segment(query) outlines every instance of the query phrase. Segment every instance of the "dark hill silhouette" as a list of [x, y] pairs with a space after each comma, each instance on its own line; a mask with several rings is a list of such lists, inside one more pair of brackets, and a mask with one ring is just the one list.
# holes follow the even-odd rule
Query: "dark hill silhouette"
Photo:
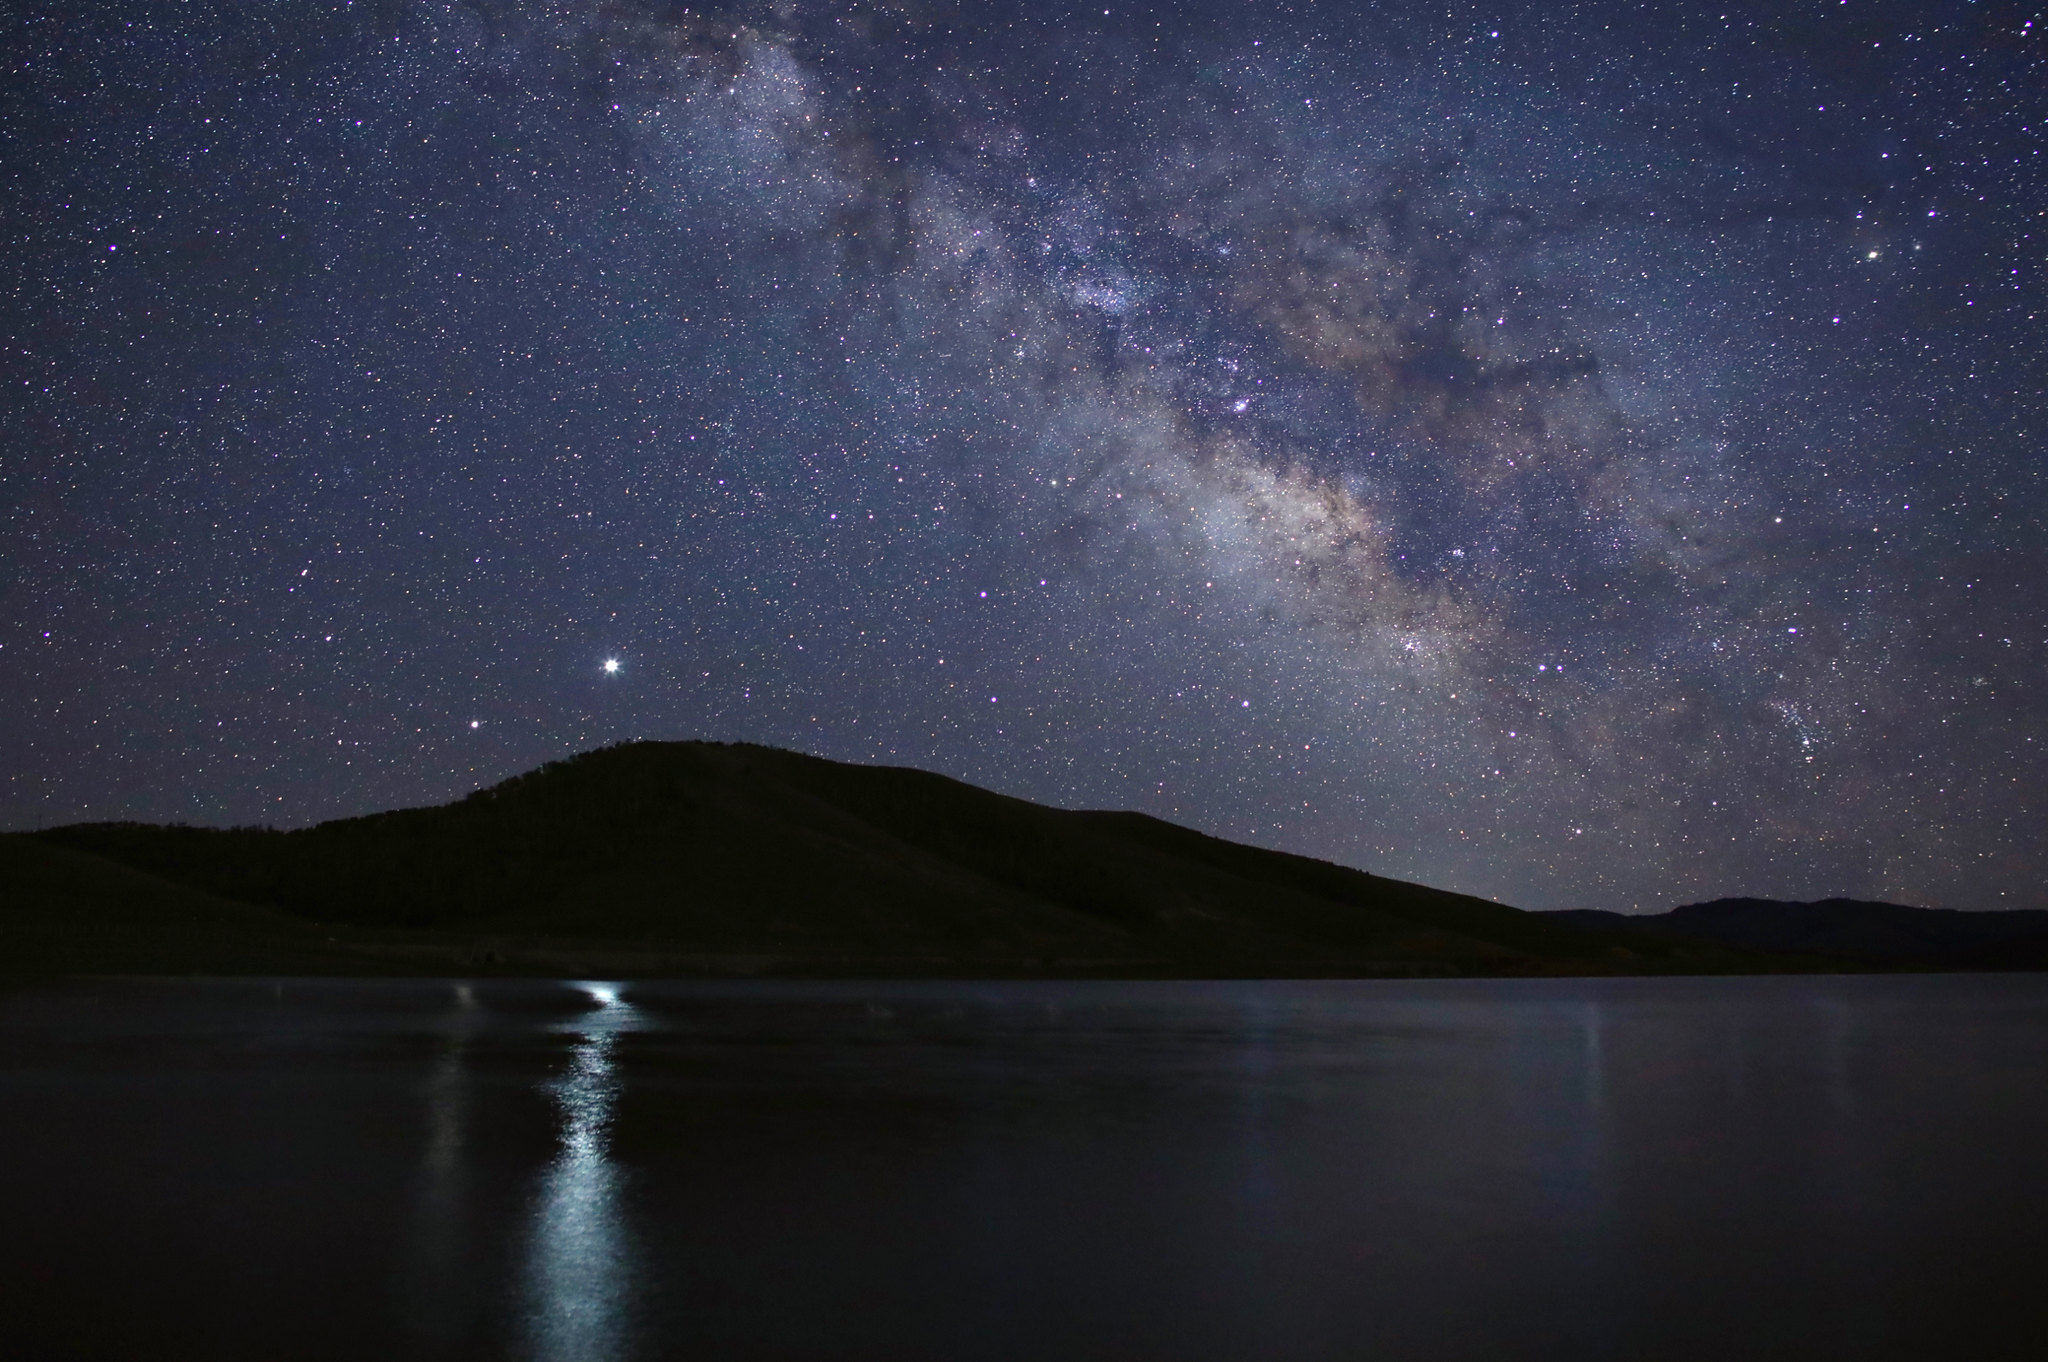
[[2048, 968], [2048, 912], [1956, 913], [1835, 899], [1810, 905], [1724, 899], [1647, 917], [1588, 911], [1536, 913], [1211, 837], [1137, 813], [1057, 811], [913, 769], [849, 765], [751, 745], [644, 742], [558, 761], [445, 806], [398, 811], [289, 831], [98, 823], [0, 837], [0, 971], [516, 972], [1059, 975], [1460, 975], [1870, 968]]
[[[1743, 958], [1722, 948], [1603, 934], [1482, 900], [1214, 838], [1137, 813], [1057, 811], [917, 770], [848, 765], [757, 746], [650, 742], [614, 747], [545, 766], [445, 806], [379, 814], [290, 831], [92, 824], [12, 836], [14, 864], [60, 852], [110, 886], [83, 908], [45, 892], [32, 911], [46, 945], [115, 901], [131, 921], [206, 922], [217, 943], [234, 913], [251, 945], [219, 968], [275, 954], [292, 968], [534, 971], [1215, 975], [1514, 974], [1743, 967]], [[60, 954], [76, 969], [93, 951], [75, 941]]]
[[332, 973], [348, 964], [319, 927], [270, 910], [236, 902], [31, 836], [0, 836], [0, 974], [96, 972], [103, 973]]
[[1920, 969], [2048, 969], [2048, 910], [1963, 912], [1839, 898], [1810, 902], [1787, 902], [1748, 898], [1729, 898], [1681, 906], [1663, 914], [1634, 916], [1591, 910], [1554, 911], [1543, 916], [1600, 931], [1632, 933], [1673, 941], [1711, 942], [1735, 949], [1785, 955], [1803, 954], [1866, 966]]

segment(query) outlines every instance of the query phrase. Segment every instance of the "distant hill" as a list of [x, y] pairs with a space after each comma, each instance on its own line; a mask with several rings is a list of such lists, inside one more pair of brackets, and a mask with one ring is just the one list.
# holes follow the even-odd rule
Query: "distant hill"
[[0, 973], [332, 973], [347, 967], [347, 958], [321, 927], [270, 910], [237, 902], [31, 836], [0, 836]]
[[288, 831], [94, 823], [0, 838], [0, 965], [15, 970], [160, 969], [668, 974], [1435, 975], [1746, 969], [1759, 963], [1738, 950], [1596, 930], [1472, 898], [1214, 838], [1137, 813], [1057, 811], [912, 769], [848, 765], [746, 744], [650, 743], [622, 745], [554, 763], [442, 807], [398, 811]]
[[1866, 968], [2048, 968], [2048, 913], [1965, 914], [1836, 900], [1811, 905], [1728, 899], [1645, 918], [1587, 911], [1540, 914], [1208, 836], [1137, 813], [1054, 810], [917, 770], [844, 764], [758, 746], [643, 742], [552, 763], [443, 807], [397, 811], [290, 831], [96, 823], [0, 837], [0, 973], [86, 972], [1202, 976], [1488, 975]]
[[1745, 951], [1820, 957], [1874, 968], [2048, 970], [2048, 910], [1961, 912], [1837, 898], [1811, 902], [1786, 902], [1748, 898], [1729, 898], [1681, 906], [1663, 914], [1634, 916], [1591, 910], [1554, 911], [1541, 916], [1606, 933], [1620, 932], [1672, 941], [1707, 942]]

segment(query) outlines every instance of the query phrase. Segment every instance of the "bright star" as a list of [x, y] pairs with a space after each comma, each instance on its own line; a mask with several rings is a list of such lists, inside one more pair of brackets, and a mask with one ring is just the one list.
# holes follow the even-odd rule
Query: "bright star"
[[620, 663], [616, 658], [607, 658], [602, 665], [602, 670], [607, 674], [614, 674], [619, 671]]

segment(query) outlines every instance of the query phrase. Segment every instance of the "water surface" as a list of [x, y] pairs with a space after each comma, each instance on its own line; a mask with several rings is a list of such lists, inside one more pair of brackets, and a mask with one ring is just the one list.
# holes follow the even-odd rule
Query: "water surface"
[[2034, 1357], [2048, 1330], [2048, 976], [1414, 982], [753, 984], [231, 980], [68, 983], [0, 997], [0, 1355], [32, 1357], [718, 1359], [1573, 1359]]

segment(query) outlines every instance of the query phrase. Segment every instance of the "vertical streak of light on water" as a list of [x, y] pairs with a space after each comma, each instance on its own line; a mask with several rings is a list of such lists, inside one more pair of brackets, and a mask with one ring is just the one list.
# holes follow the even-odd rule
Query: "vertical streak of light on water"
[[613, 985], [582, 984], [597, 1008], [566, 1028], [580, 1035], [567, 1072], [549, 1086], [561, 1120], [558, 1153], [543, 1177], [534, 1212], [528, 1267], [528, 1313], [532, 1356], [539, 1362], [606, 1362], [626, 1355], [633, 1267], [620, 1199], [620, 1176], [609, 1150], [610, 1126], [620, 1087], [613, 1053], [618, 1032], [631, 1028], [639, 1015]]
[[1626, 1352], [1612, 1309], [1599, 1308], [1599, 1302], [1611, 1302], [1626, 1294], [1620, 1289], [1621, 1274], [1616, 1259], [1615, 1203], [1611, 1162], [1608, 1099], [1607, 1016], [1598, 997], [1585, 999], [1579, 1015], [1581, 1076], [1577, 1179], [1582, 1189], [1578, 1209], [1578, 1256], [1583, 1265], [1581, 1277], [1589, 1307], [1575, 1312], [1574, 1322], [1580, 1331], [1576, 1347], [1581, 1356], [1619, 1356]]
[[1600, 1001], [1588, 999], [1584, 1004], [1581, 1015], [1583, 1079], [1586, 1098], [1589, 1165], [1598, 1173], [1604, 1161], [1607, 1129], [1606, 1068], [1604, 1045], [1605, 1019]]
[[461, 984], [454, 987], [454, 1009], [446, 1021], [425, 1089], [427, 1139], [419, 1173], [416, 1231], [412, 1239], [411, 1311], [416, 1327], [428, 1340], [443, 1341], [454, 1338], [462, 1329], [461, 1303], [468, 1298], [461, 1279], [465, 1265], [463, 1226], [464, 1182], [464, 1132], [469, 1102], [465, 1055], [481, 1016], [471, 985]]

